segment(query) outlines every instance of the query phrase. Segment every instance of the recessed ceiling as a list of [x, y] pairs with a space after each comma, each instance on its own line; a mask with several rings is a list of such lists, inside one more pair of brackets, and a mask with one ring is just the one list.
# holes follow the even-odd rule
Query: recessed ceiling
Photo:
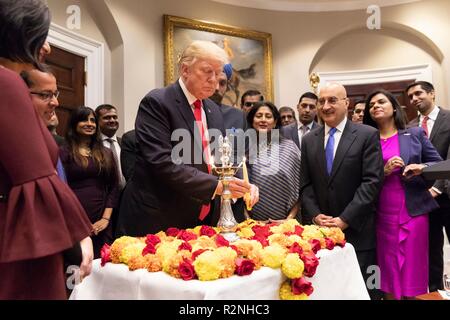
[[381, 7], [390, 6], [421, 1], [423, 0], [210, 0], [213, 1], [238, 6], [251, 8], [271, 10], [274, 11], [286, 11], [309, 12], [341, 11], [346, 11], [366, 9], [371, 5], [377, 5]]

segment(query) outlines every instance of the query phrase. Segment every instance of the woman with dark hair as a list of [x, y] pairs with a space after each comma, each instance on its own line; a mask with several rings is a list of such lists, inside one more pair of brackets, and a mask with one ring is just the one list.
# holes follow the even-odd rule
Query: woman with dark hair
[[[63, 264], [63, 251], [72, 247], [80, 241], [89, 242], [91, 227], [82, 207], [70, 188], [59, 179], [55, 169], [58, 156], [58, 149], [50, 133], [33, 107], [29, 92], [24, 82], [19, 76], [20, 72], [41, 66], [39, 57], [49, 30], [50, 14], [48, 7], [38, 0], [0, 0], [0, 115], [0, 182], [0, 299], [65, 299], [66, 295]], [[84, 263], [81, 269], [81, 277], [90, 274], [92, 258], [92, 244], [88, 243], [83, 249]]]
[[380, 133], [380, 141], [383, 154], [385, 179], [379, 197], [376, 231], [377, 239], [377, 256], [381, 274], [381, 289], [386, 295], [386, 299], [401, 299], [427, 293], [428, 277], [428, 218], [427, 214], [438, 206], [428, 190], [427, 184], [420, 175], [424, 167], [442, 160], [422, 129], [418, 127], [405, 129], [406, 118], [403, 110], [395, 98], [390, 92], [383, 90], [377, 90], [370, 94], [366, 101], [363, 123], [367, 124], [379, 129]]
[[112, 211], [116, 206], [118, 201], [119, 193], [118, 177], [116, 165], [111, 151], [102, 144], [98, 127], [98, 120], [95, 116], [95, 112], [91, 108], [85, 107], [80, 107], [72, 111], [69, 123], [69, 127], [66, 136], [66, 145], [60, 151], [60, 156], [66, 172], [68, 183], [82, 204], [93, 227], [94, 231], [92, 238], [94, 249], [94, 257], [99, 259], [102, 246], [106, 243], [111, 244], [113, 237], [112, 225], [110, 222]]
[[253, 207], [251, 214], [252, 218], [256, 220], [281, 220], [293, 218], [297, 215], [299, 208], [300, 168], [300, 151], [293, 141], [284, 138], [278, 133], [281, 126], [281, 117], [279, 112], [275, 105], [270, 102], [256, 102], [248, 114], [247, 119], [249, 124], [254, 130], [254, 134], [251, 138], [249, 152], [249, 173], [250, 183], [258, 186], [260, 199], [258, 203]]

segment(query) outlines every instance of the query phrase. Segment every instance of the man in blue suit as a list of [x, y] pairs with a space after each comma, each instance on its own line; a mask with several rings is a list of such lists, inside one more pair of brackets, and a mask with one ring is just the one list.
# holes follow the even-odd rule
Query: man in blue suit
[[[214, 207], [213, 197], [223, 193], [223, 185], [211, 172], [209, 159], [210, 151], [209, 143], [212, 133], [211, 129], [224, 133], [223, 117], [218, 106], [208, 99], [216, 89], [218, 77], [227, 61], [226, 53], [212, 42], [202, 41], [194, 41], [185, 49], [179, 62], [179, 80], [165, 88], [153, 90], [143, 98], [138, 111], [135, 127], [137, 146], [137, 155], [134, 173], [125, 188], [120, 208], [117, 235], [142, 236], [172, 227], [183, 228], [190, 228], [200, 224], [209, 224]], [[256, 186], [252, 188], [249, 184], [239, 179], [235, 179], [229, 185], [233, 198], [239, 198], [251, 191], [255, 204], [258, 198]]]

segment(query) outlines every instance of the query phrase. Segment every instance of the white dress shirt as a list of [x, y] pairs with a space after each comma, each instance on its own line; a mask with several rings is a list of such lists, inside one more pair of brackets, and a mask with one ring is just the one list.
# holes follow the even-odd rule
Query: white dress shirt
[[[347, 117], [345, 117], [343, 121], [337, 125], [336, 129], [337, 129], [334, 135], [334, 143], [333, 158], [335, 158], [336, 151], [338, 147], [341, 138], [347, 122]], [[325, 132], [324, 145], [324, 149], [326, 149], [326, 147], [329, 137], [329, 132], [332, 128], [325, 124]]]
[[107, 136], [100, 132], [100, 136], [104, 147], [111, 149], [111, 145], [109, 141], [107, 140], [112, 139], [117, 155], [116, 164], [118, 168], [117, 169], [120, 176], [119, 179], [119, 184], [121, 188], [123, 188], [125, 184], [125, 179], [122, 174], [120, 158], [121, 149], [116, 135], [112, 136], [111, 138]]
[[302, 127], [304, 127], [308, 128], [306, 132], [305, 131], [305, 135], [311, 131], [312, 130], [313, 122], [312, 120], [312, 122], [305, 126], [305, 125], [300, 122], [299, 121], [298, 127], [298, 131], [299, 143], [301, 147], [301, 145], [302, 139], [304, 135], [302, 131]]
[[[435, 106], [431, 112], [428, 116], [427, 125], [429, 137], [430, 137], [435, 123], [438, 115], [439, 113], [439, 107]], [[424, 115], [420, 114], [419, 119], [419, 125], [421, 128]]]

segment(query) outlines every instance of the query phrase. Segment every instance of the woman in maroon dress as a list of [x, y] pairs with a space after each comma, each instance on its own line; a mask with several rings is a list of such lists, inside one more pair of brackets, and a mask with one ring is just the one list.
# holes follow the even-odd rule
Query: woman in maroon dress
[[0, 48], [0, 216], [0, 299], [66, 299], [66, 294], [63, 267], [62, 252], [89, 236], [92, 228], [85, 217], [83, 208], [69, 187], [58, 178], [55, 168], [58, 157], [58, 149], [54, 140], [33, 107], [28, 89], [17, 73], [39, 67], [39, 54], [47, 36], [50, 23], [50, 14], [48, 8], [39, 0], [0, 0], [0, 38], [2, 42]]
[[97, 121], [94, 111], [87, 107], [80, 107], [72, 112], [66, 137], [67, 144], [61, 149], [60, 154], [63, 165], [65, 169], [68, 183], [82, 204], [93, 227], [95, 235], [92, 238], [94, 249], [94, 257], [99, 259], [101, 247], [106, 243], [111, 244], [113, 239], [112, 230], [112, 225], [110, 221], [113, 208], [117, 205], [119, 194], [119, 190], [117, 170], [113, 155], [109, 149], [104, 147], [100, 139]]

